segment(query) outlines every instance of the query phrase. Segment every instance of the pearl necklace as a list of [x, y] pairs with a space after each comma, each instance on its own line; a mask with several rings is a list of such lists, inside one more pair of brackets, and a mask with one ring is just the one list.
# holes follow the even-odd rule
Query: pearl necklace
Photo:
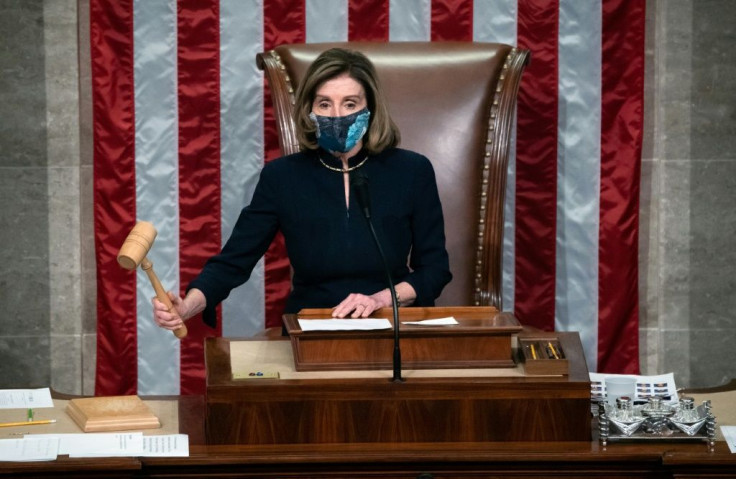
[[319, 159], [320, 161], [323, 166], [329, 170], [341, 173], [347, 173], [352, 171], [360, 167], [367, 161], [368, 157], [367, 155], [361, 162], [354, 166], [346, 169], [344, 169], [333, 167], [324, 162], [324, 161], [320, 156]]

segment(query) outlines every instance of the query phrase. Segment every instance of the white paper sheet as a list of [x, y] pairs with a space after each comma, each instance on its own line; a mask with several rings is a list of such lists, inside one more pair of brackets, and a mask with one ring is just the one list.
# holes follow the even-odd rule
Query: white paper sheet
[[67, 455], [78, 458], [87, 457], [139, 457], [148, 456], [171, 457], [175, 456], [184, 457], [189, 456], [189, 446], [188, 435], [184, 434], [158, 435], [148, 435], [144, 436], [142, 432], [121, 432], [119, 433], [92, 433], [70, 434], [49, 434], [27, 435], [26, 439], [54, 440], [58, 442], [58, 454]]
[[31, 435], [26, 437], [43, 438], [57, 438], [59, 442], [59, 454], [67, 454], [71, 457], [98, 457], [121, 456], [140, 456], [144, 453], [142, 432], [123, 432], [121, 433], [96, 433]]
[[402, 324], [413, 325], [423, 325], [427, 326], [444, 325], [455, 325], [459, 324], [454, 317], [448, 317], [444, 318], [440, 318], [430, 319], [418, 321], [412, 321], [402, 322]]
[[363, 319], [299, 319], [299, 324], [302, 331], [328, 331], [351, 330], [375, 330], [388, 329], [392, 328], [392, 324], [388, 319], [382, 318], [367, 318]]
[[27, 437], [16, 439], [4, 439], [0, 440], [0, 461], [28, 462], [31, 461], [51, 461], [57, 458], [59, 446], [59, 442], [58, 438], [44, 438]]
[[679, 401], [673, 373], [658, 375], [647, 376], [604, 374], [590, 372], [591, 389], [591, 399], [596, 400], [600, 400], [606, 397], [605, 382], [605, 377], [626, 376], [636, 378], [636, 390], [634, 400], [645, 400], [650, 397], [654, 396], [663, 397], [666, 404], [675, 404]]
[[39, 389], [6, 389], [0, 390], [0, 409], [7, 409], [46, 408], [50, 408], [54, 407], [53, 401], [51, 397], [49, 388], [41, 388]]
[[724, 426], [720, 426], [723, 436], [727, 443], [731, 453], [736, 453], [736, 426]]
[[156, 456], [159, 457], [189, 457], [189, 448], [188, 435], [184, 434], [173, 434], [171, 435], [159, 435], [143, 436], [143, 447], [144, 451], [142, 455], [150, 457]]

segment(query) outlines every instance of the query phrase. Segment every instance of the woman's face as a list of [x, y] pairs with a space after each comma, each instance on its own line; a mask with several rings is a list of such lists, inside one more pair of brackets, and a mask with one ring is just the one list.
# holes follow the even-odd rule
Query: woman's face
[[347, 73], [326, 81], [317, 88], [312, 106], [312, 111], [315, 115], [333, 117], [346, 116], [361, 110], [367, 106], [367, 102], [364, 89], [361, 84], [352, 78]]

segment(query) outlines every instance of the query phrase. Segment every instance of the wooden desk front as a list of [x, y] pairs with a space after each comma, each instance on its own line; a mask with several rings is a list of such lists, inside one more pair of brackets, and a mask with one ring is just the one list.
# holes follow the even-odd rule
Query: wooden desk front
[[290, 374], [291, 379], [233, 380], [231, 374], [230, 340], [210, 337], [205, 345], [207, 375], [206, 436], [209, 444], [286, 444], [440, 442], [587, 441], [591, 439], [589, 378], [577, 333], [556, 333], [571, 363], [569, 376], [530, 377], [523, 375], [512, 377], [479, 376], [406, 378], [404, 383], [392, 383], [390, 371], [374, 371], [375, 377], [350, 377], [315, 379], [301, 379]]
[[216, 478], [220, 477], [257, 478], [270, 477], [319, 479], [395, 477], [400, 478], [435, 478], [518, 478], [541, 477], [572, 478], [715, 478], [736, 477], [736, 455], [731, 454], [725, 442], [719, 441], [711, 452], [704, 443], [615, 443], [602, 448], [594, 437], [592, 441], [563, 442], [387, 443], [261, 445], [205, 445], [204, 440], [205, 399], [200, 396], [178, 397], [180, 432], [190, 436], [190, 456], [171, 458], [115, 458], [71, 459], [63, 455], [56, 461], [28, 463], [0, 462], [0, 477], [51, 478], [79, 477], [134, 478]]

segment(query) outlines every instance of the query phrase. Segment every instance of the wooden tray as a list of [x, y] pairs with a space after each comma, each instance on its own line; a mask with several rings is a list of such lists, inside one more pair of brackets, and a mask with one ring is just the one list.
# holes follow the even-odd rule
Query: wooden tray
[[525, 373], [533, 375], [565, 375], [569, 374], [569, 365], [567, 357], [558, 337], [554, 336], [518, 336], [520, 362], [523, 362]]

